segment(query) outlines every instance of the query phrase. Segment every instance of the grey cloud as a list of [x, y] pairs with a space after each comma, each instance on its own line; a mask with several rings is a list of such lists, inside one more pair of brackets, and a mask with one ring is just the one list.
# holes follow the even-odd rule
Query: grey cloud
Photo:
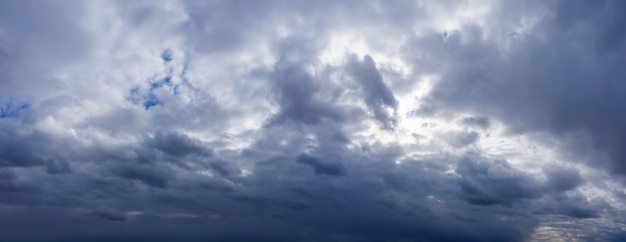
[[[88, 36], [83, 30], [79, 23], [73, 20], [84, 18], [87, 5], [80, 3], [45, 3], [33, 1], [19, 3], [15, 2], [5, 2], [0, 5], [0, 13], [3, 17], [1, 21], [3, 33], [0, 37], [0, 47], [3, 51], [6, 65], [1, 66], [0, 83], [4, 86], [0, 92], [4, 98], [13, 97], [18, 101], [43, 100], [59, 93], [54, 87], [59, 84], [58, 80], [46, 75], [64, 67], [68, 63], [75, 63], [92, 47], [88, 40]], [[34, 84], [39, 88], [28, 88]]]
[[62, 160], [50, 159], [46, 161], [45, 171], [50, 174], [67, 174], [72, 172], [72, 171], [71, 167], [68, 161]]
[[289, 63], [277, 63], [276, 69], [271, 77], [274, 82], [274, 86], [277, 91], [277, 100], [281, 108], [281, 111], [276, 118], [277, 122], [284, 120], [291, 120], [308, 124], [315, 124], [320, 122], [323, 117], [338, 122], [343, 122], [346, 118], [346, 114], [340, 107], [336, 106], [331, 103], [318, 99], [315, 94], [319, 92], [320, 88], [319, 80], [316, 80], [311, 76], [300, 66]]
[[38, 154], [38, 150], [29, 151], [29, 147], [36, 147], [42, 145], [44, 135], [37, 133], [25, 137], [21, 137], [17, 135], [13, 136], [12, 140], [8, 138], [9, 133], [3, 133], [3, 143], [0, 154], [0, 166], [7, 167], [37, 166], [44, 165], [44, 159]]
[[[597, 52], [603, 53], [617, 49], [619, 49], [625, 40], [626, 35], [621, 31], [616, 30], [620, 28], [618, 24], [626, 19], [622, 11], [626, 6], [622, 2], [603, 1], [591, 3], [583, 1], [575, 1], [571, 3], [561, 2], [557, 4], [557, 12], [555, 18], [556, 22], [565, 29], [580, 28], [585, 28], [585, 31], [590, 31], [594, 34], [592, 38], [593, 46]], [[587, 21], [596, 24], [593, 29], [587, 26], [583, 26]]]
[[224, 176], [228, 176], [238, 174], [240, 174], [240, 169], [235, 165], [231, 162], [220, 160], [216, 161], [214, 161], [210, 162], [209, 166], [211, 169]]
[[504, 160], [497, 160], [491, 165], [483, 161], [478, 161], [467, 158], [460, 161], [455, 171], [462, 175], [459, 184], [462, 190], [463, 197], [470, 203], [480, 205], [509, 204], [521, 199], [530, 199], [537, 198], [543, 195], [544, 191], [542, 186], [539, 182], [528, 175], [515, 170]]
[[458, 132], [452, 131], [444, 133], [440, 135], [443, 140], [444, 140], [450, 145], [456, 148], [461, 148], [469, 145], [477, 141], [479, 137], [479, 133], [472, 131], [460, 131]]
[[150, 166], [144, 165], [121, 165], [115, 168], [113, 172], [121, 177], [128, 179], [141, 181], [147, 185], [156, 187], [163, 188], [167, 186], [171, 175], [165, 168], [155, 168]]
[[327, 161], [322, 161], [321, 159], [311, 156], [307, 154], [301, 154], [296, 157], [296, 162], [304, 164], [311, 166], [314, 170], [315, 174], [324, 175], [330, 175], [334, 176], [345, 175], [347, 171], [345, 167], [341, 163], [337, 162]]
[[[474, 237], [469, 235], [471, 229], [485, 230], [483, 239], [490, 240], [504, 239], [515, 240], [515, 236], [519, 236], [517, 228], [497, 226], [504, 233], [496, 233], [480, 224], [450, 221], [448, 217], [441, 214], [454, 207], [460, 211], [470, 208], [471, 204], [456, 203], [456, 196], [460, 195], [461, 187], [453, 177], [447, 177], [440, 175], [447, 165], [438, 165], [436, 161], [406, 161], [399, 167], [395, 168], [390, 164], [386, 166], [374, 163], [367, 163], [373, 167], [350, 171], [351, 180], [341, 180], [343, 187], [329, 187], [323, 184], [331, 181], [321, 180], [304, 184], [308, 192], [303, 194], [316, 194], [308, 199], [310, 208], [306, 211], [314, 212], [335, 222], [307, 221], [307, 215], [298, 215], [303, 218], [302, 222], [327, 224], [323, 228], [332, 227], [331, 231], [358, 239], [373, 238], [379, 238], [383, 240], [403, 239], [416, 240], [453, 240], [462, 238], [480, 240], [480, 236]], [[498, 189], [500, 198], [512, 204], [519, 204], [524, 197], [530, 200], [538, 196], [519, 196], [517, 192], [507, 192], [506, 187], [512, 184], [522, 188], [526, 182], [534, 180], [523, 178], [507, 183], [505, 178], [498, 178], [506, 183], [499, 188], [493, 188], [493, 184], [489, 182], [481, 182], [476, 185], [483, 189]], [[452, 203], [446, 209], [437, 207], [429, 207], [427, 195], [434, 195], [438, 199]], [[469, 172], [462, 175], [469, 180], [479, 180], [484, 174], [473, 172]], [[447, 235], [443, 232], [447, 226], [455, 226], [459, 232], [457, 236]], [[355, 220], [336, 217], [333, 212], [339, 209], [343, 210], [342, 214], [349, 214]], [[352, 186], [368, 186], [368, 191], [344, 190]], [[388, 226], [379, 223], [369, 224], [375, 216], [378, 221], [384, 221]], [[480, 212], [471, 216], [491, 216]], [[486, 169], [492, 166], [489, 162], [483, 162]], [[436, 222], [429, 224], [424, 223], [425, 219]], [[415, 232], [415, 227], [409, 224], [418, 225], [419, 232]], [[331, 206], [326, 209], [319, 210], [320, 206]], [[378, 182], [384, 178], [386, 186]], [[300, 184], [296, 178], [292, 186]], [[333, 198], [329, 202], [326, 197]], [[527, 189], [533, 189], [531, 184]], [[361, 211], [370, 211], [366, 213]]]
[[569, 193], [563, 193], [553, 196], [545, 201], [546, 207], [549, 211], [546, 211], [554, 214], [563, 215], [573, 218], [578, 218], [585, 219], [602, 217], [604, 212], [611, 207], [603, 201], [591, 200], [586, 199], [582, 194], [575, 192], [571, 192]]
[[466, 117], [462, 119], [461, 120], [462, 123], [469, 126], [483, 128], [481, 129], [486, 129], [490, 127], [491, 126], [491, 122], [490, 121], [487, 117], [475, 116], [469, 116], [471, 117]]
[[47, 165], [49, 160], [64, 160], [78, 148], [75, 142], [72, 138], [61, 135], [52, 134], [36, 130], [32, 130], [25, 132], [19, 132], [20, 126], [6, 125], [0, 131], [0, 167], [38, 167]]
[[[485, 30], [477, 26], [467, 26], [443, 39], [431, 39], [427, 41], [432, 47], [432, 56], [438, 56], [436, 61], [446, 63], [441, 81], [435, 86], [428, 102], [423, 105], [423, 111], [433, 109], [449, 112], [453, 110], [468, 111], [502, 120], [513, 133], [546, 132], [560, 140], [563, 153], [569, 153], [568, 159], [578, 162], [592, 163], [616, 174], [624, 174], [623, 156], [624, 131], [621, 127], [625, 117], [619, 110], [624, 97], [621, 79], [624, 73], [616, 64], [623, 62], [624, 45], [620, 36], [611, 36], [613, 26], [622, 19], [624, 4], [611, 1], [593, 3], [594, 8], [586, 8], [587, 4], [563, 2], [555, 12], [540, 19], [532, 30], [517, 37], [510, 37], [511, 45], [504, 56], [491, 47], [496, 40], [481, 40]], [[503, 27], [512, 27], [516, 24], [506, 22]], [[499, 11], [508, 11], [505, 5]], [[612, 51], [599, 51], [606, 47]]]
[[212, 154], [211, 150], [206, 147], [200, 142], [189, 137], [183, 134], [173, 133], [169, 133], [157, 132], [154, 136], [154, 138], [147, 140], [148, 144], [163, 152], [168, 155], [176, 157], [183, 157], [188, 155], [195, 154], [203, 156], [211, 156]]
[[14, 173], [9, 170], [0, 170], [0, 192], [12, 192], [19, 191], [19, 188], [17, 184], [17, 177]]
[[566, 191], [577, 187], [584, 183], [584, 179], [580, 175], [579, 171], [574, 168], [570, 167], [553, 166], [544, 168], [544, 172], [548, 179], [548, 185], [549, 187], [558, 191]]
[[[398, 102], [389, 88], [384, 82], [381, 76], [372, 57], [365, 55], [362, 61], [359, 61], [354, 55], [351, 59], [348, 65], [348, 69], [363, 89], [365, 102], [373, 113], [375, 119], [379, 121], [386, 129], [394, 128], [397, 122], [395, 114], [398, 104]], [[393, 110], [393, 114], [389, 114], [385, 107], [389, 107]]]
[[584, 181], [580, 175], [578, 170], [572, 167], [567, 167], [553, 166], [545, 169], [544, 172], [548, 181], [543, 181], [539, 178], [514, 168], [506, 160], [498, 160], [490, 161], [474, 157], [465, 157], [459, 161], [456, 171], [462, 177], [458, 180], [463, 196], [468, 202], [480, 205], [510, 204], [529, 199], [556, 199], [563, 202], [547, 213], [564, 213], [570, 215], [568, 211], [572, 212], [572, 216], [576, 215], [575, 211], [592, 211], [596, 209], [588, 206], [584, 208], [575, 206], [582, 205], [576, 199], [567, 197], [564, 192], [572, 190], [577, 187], [583, 185]]
[[[36, 156], [25, 151], [19, 150], [23, 147], [15, 147], [7, 146], [12, 150], [3, 152], [2, 162], [2, 166], [10, 166], [8, 167], [17, 166], [38, 166], [44, 163], [42, 158]], [[18, 148], [16, 149], [11, 149], [12, 148]]]
[[250, 204], [260, 209], [266, 210], [274, 207], [286, 209], [295, 211], [299, 211], [307, 209], [308, 205], [306, 203], [292, 199], [288, 199], [267, 197], [266, 195], [258, 194], [242, 194], [233, 196], [233, 200], [245, 203]]
[[99, 208], [94, 210], [94, 214], [105, 219], [113, 221], [125, 221], [126, 217], [120, 212], [108, 207], [101, 207]]
[[577, 218], [587, 219], [588, 218], [595, 218], [599, 217], [599, 215], [597, 211], [590, 209], [586, 208], [582, 208], [574, 206], [569, 206], [567, 207], [563, 207], [561, 210], [562, 214], [570, 217]]
[[[369, 1], [322, 1], [218, 2], [170, 1], [161, 3], [104, 1], [77, 4], [73, 2], [0, 2], [0, 108], [0, 226], [6, 230], [0, 240], [15, 241], [401, 241], [527, 241], [540, 225], [557, 217], [577, 221], [620, 217], [615, 201], [591, 199], [581, 191], [587, 186], [616, 193], [614, 200], [621, 200], [619, 188], [610, 187], [614, 178], [597, 170], [577, 170], [583, 166], [554, 165], [548, 158], [531, 172], [514, 162], [517, 154], [493, 154], [480, 148], [481, 133], [505, 127], [505, 134], [541, 134], [562, 160], [589, 159], [588, 163], [622, 175], [623, 115], [619, 111], [623, 100], [622, 69], [625, 34], [619, 33], [623, 4], [614, 2], [491, 3], [484, 14], [461, 2], [428, 3]], [[412, 119], [439, 118], [462, 125], [462, 130], [434, 134], [434, 143], [426, 144], [426, 134], [418, 144], [405, 142], [405, 129], [412, 129]], [[423, 75], [433, 75], [433, 90], [422, 97], [411, 97]], [[472, 14], [462, 26], [440, 20], [458, 11]], [[409, 119], [395, 112], [413, 107], [397, 100], [414, 100], [419, 106]], [[459, 28], [442, 34], [440, 28], [448, 23]], [[484, 17], [487, 25], [476, 25], [473, 14]], [[399, 72], [389, 59], [407, 64]], [[370, 128], [372, 121], [386, 129]], [[437, 137], [456, 149], [439, 144]], [[147, 108], [149, 100], [159, 104]]]

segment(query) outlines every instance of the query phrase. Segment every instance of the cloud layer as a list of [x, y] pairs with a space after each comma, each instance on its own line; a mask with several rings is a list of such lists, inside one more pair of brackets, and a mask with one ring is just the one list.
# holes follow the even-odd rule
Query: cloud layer
[[14, 241], [522, 241], [563, 240], [599, 241], [623, 239], [626, 160], [625, 97], [626, 32], [622, 30], [626, 17], [626, 4], [618, 1], [480, 2], [294, 1], [131, 1], [66, 2], [6, 1], [0, 3], [0, 212], [1, 240]]

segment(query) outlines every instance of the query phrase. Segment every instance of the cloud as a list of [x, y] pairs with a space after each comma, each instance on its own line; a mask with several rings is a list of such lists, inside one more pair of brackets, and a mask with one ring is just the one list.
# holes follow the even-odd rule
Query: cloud
[[125, 221], [126, 219], [124, 215], [118, 211], [115, 211], [114, 209], [106, 207], [103, 207], [99, 208], [94, 211], [95, 215], [96, 215], [105, 219], [113, 221]]
[[154, 138], [149, 138], [147, 143], [155, 148], [160, 151], [168, 155], [175, 157], [183, 157], [188, 155], [195, 154], [205, 156], [210, 156], [212, 155], [210, 150], [201, 144], [201, 142], [194, 140], [183, 134], [179, 134], [173, 133], [164, 134], [158, 131], [154, 136]]
[[363, 89], [365, 102], [374, 115], [374, 118], [380, 122], [386, 128], [393, 128], [397, 120], [388, 113], [384, 108], [387, 107], [391, 108], [395, 111], [397, 109], [398, 103], [392, 92], [383, 81], [381, 74], [377, 71], [375, 63], [371, 56], [365, 55], [362, 62], [358, 61], [356, 57], [352, 57], [348, 67], [348, 69]]
[[491, 205], [511, 202], [522, 199], [531, 199], [540, 197], [543, 193], [541, 184], [527, 175], [512, 170], [508, 163], [500, 160], [496, 161], [491, 166], [485, 163], [466, 159], [459, 162], [456, 172], [463, 178], [459, 181], [462, 192], [466, 200], [470, 203], [480, 205]]
[[17, 177], [13, 172], [9, 171], [2, 171], [2, 173], [0, 173], [1, 177], [0, 182], [0, 191], [7, 192], [18, 191], [19, 189], [16, 183]]
[[[500, 45], [504, 40], [493, 38], [482, 39], [481, 36], [487, 36], [486, 29], [475, 25], [468, 25], [449, 36], [445, 42], [437, 43], [439, 49], [435, 50], [438, 62], [447, 63], [446, 71], [434, 88], [432, 94], [424, 107], [438, 106], [440, 111], [460, 110], [474, 112], [505, 121], [512, 132], [520, 133], [531, 132], [548, 132], [562, 143], [563, 152], [572, 154], [569, 158], [579, 162], [601, 164], [608, 172], [623, 174], [621, 145], [623, 132], [618, 124], [622, 122], [624, 117], [617, 110], [622, 97], [620, 79], [625, 74], [614, 64], [619, 62], [624, 50], [622, 38], [609, 27], [624, 16], [613, 11], [624, 7], [621, 3], [606, 2], [594, 4], [559, 4], [553, 13], [537, 20], [531, 29], [508, 38], [505, 43], [509, 43], [505, 53], [500, 53], [490, 46]], [[510, 10], [502, 5], [500, 11], [504, 12]], [[589, 26], [603, 26], [596, 29]]]
[[130, 166], [123, 165], [123, 166], [117, 168], [114, 172], [121, 177], [128, 179], [141, 181], [147, 185], [162, 188], [166, 186], [168, 182], [167, 178], [169, 176], [167, 172], [161, 170], [146, 166], [142, 166], [138, 165]]
[[62, 161], [51, 159], [52, 160], [47, 160], [46, 163], [45, 171], [50, 174], [65, 174], [73, 172], [72, 171], [68, 161]]
[[315, 174], [322, 175], [333, 175], [331, 176], [345, 175], [346, 169], [341, 163], [333, 162], [323, 162], [318, 158], [305, 154], [301, 154], [296, 157], [296, 162], [304, 164], [311, 166], [314, 170]]
[[579, 171], [574, 168], [570, 167], [565, 167], [553, 166], [544, 168], [544, 172], [547, 176], [548, 180], [547, 182], [549, 187], [559, 191], [564, 191], [569, 190], [575, 188], [580, 185], [585, 181], [581, 176]]
[[623, 72], [625, 37], [619, 23], [624, 22], [624, 4], [610, 1], [594, 2], [573, 1], [501, 3], [487, 0], [472, 5], [462, 1], [433, 2], [335, 1], [201, 2], [187, 1], [137, 2], [0, 2], [0, 126], [0, 224], [6, 231], [0, 241], [115, 241], [120, 240], [179, 241], [525, 241], [540, 238], [570, 239], [567, 234], [578, 234], [584, 238], [621, 239], [624, 213], [624, 115], [620, 108], [624, 100]]
[[478, 127], [485, 129], [489, 128], [491, 124], [489, 119], [485, 117], [473, 116], [469, 116], [471, 117], [466, 117], [461, 120], [462, 123], [469, 126]]
[[456, 148], [461, 148], [471, 144], [477, 141], [480, 135], [476, 132], [471, 131], [469, 132], [456, 132], [451, 131], [441, 134], [442, 139], [444, 140], [450, 145]]
[[315, 124], [320, 122], [323, 117], [340, 123], [346, 119], [344, 111], [331, 103], [321, 100], [314, 95], [321, 90], [313, 76], [310, 76], [301, 66], [286, 63], [281, 65], [287, 65], [276, 70], [272, 79], [275, 79], [275, 86], [281, 111], [276, 118], [277, 122], [285, 119], [308, 124]]

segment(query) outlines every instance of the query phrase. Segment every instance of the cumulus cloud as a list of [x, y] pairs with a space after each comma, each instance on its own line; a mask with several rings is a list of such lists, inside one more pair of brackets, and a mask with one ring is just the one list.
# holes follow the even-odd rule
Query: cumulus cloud
[[399, 2], [371, 1], [247, 1], [67, 2], [7, 1], [0, 2], [0, 215], [3, 241], [115, 241], [122, 240], [169, 241], [517, 241], [552, 239], [623, 239], [625, 154], [624, 75], [626, 33], [619, 28], [626, 18], [626, 4], [615, 1], [498, 2], [494, 1]]

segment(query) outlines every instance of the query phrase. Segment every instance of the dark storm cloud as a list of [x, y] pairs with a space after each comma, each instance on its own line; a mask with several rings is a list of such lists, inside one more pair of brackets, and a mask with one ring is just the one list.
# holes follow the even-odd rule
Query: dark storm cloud
[[194, 140], [183, 134], [171, 133], [166, 133], [158, 132], [153, 136], [155, 137], [147, 141], [148, 145], [152, 146], [168, 155], [176, 157], [183, 157], [188, 155], [195, 154], [205, 156], [211, 156], [212, 154], [211, 150], [204, 146], [198, 141]]
[[16, 183], [17, 177], [12, 171], [8, 170], [1, 170], [0, 173], [0, 191], [5, 192], [19, 191], [17, 184]]
[[94, 212], [94, 214], [105, 219], [107, 219], [113, 221], [125, 221], [126, 219], [124, 215], [124, 214], [111, 208], [105, 207], [99, 207], [101, 208], [97, 208]]
[[571, 167], [554, 166], [550, 167], [545, 167], [544, 171], [548, 179], [548, 185], [549, 187], [558, 191], [564, 191], [572, 189], [580, 185], [584, 182], [584, 179], [580, 176], [580, 172], [574, 168]]
[[45, 162], [41, 158], [31, 153], [26, 150], [24, 150], [26, 146], [6, 145], [2, 153], [2, 161], [1, 165], [10, 167], [15, 166], [36, 166], [41, 165]]
[[[423, 105], [423, 112], [434, 107], [440, 111], [460, 110], [474, 112], [504, 121], [514, 133], [548, 132], [559, 139], [564, 152], [572, 155], [568, 159], [601, 166], [612, 173], [622, 174], [626, 172], [624, 160], [626, 154], [622, 148], [626, 143], [626, 131], [623, 127], [626, 117], [622, 111], [626, 88], [622, 80], [626, 74], [619, 64], [625, 61], [624, 31], [614, 30], [623, 21], [626, 5], [620, 1], [601, 1], [590, 3], [582, 1], [558, 2], [555, 12], [540, 19], [532, 31], [509, 37], [512, 44], [503, 57], [493, 47], [494, 41], [480, 39], [486, 34], [479, 26], [467, 26], [434, 43], [433, 53], [440, 62], [448, 63], [441, 81], [434, 88], [429, 102]], [[503, 14], [510, 9], [505, 6], [499, 6]]]
[[72, 172], [71, 166], [70, 165], [68, 161], [62, 160], [50, 159], [46, 161], [45, 170], [47, 173], [52, 174], [67, 174]]
[[[358, 241], [371, 239], [390, 240], [404, 239], [415, 240], [451, 240], [463, 238], [471, 240], [476, 235], [470, 235], [472, 229], [488, 229], [482, 225], [458, 223], [454, 220], [450, 220], [444, 215], [445, 211], [427, 207], [428, 200], [427, 195], [435, 195], [437, 199], [441, 199], [455, 203], [454, 192], [459, 188], [452, 177], [446, 178], [440, 175], [445, 167], [429, 161], [412, 163], [408, 161], [406, 166], [394, 167], [393, 161], [379, 162], [365, 158], [363, 154], [352, 154], [355, 158], [350, 164], [366, 163], [360, 169], [350, 171], [349, 175], [328, 179], [306, 179], [311, 176], [310, 171], [301, 171], [294, 169], [290, 172], [279, 172], [286, 167], [277, 160], [265, 165], [273, 167], [265, 172], [259, 168], [249, 184], [250, 188], [261, 189], [259, 193], [276, 198], [287, 199], [306, 199], [307, 209], [292, 215], [291, 212], [277, 210], [281, 218], [312, 226], [317, 232], [309, 236], [321, 240], [353, 240]], [[499, 227], [504, 233], [493, 233], [480, 235], [494, 240], [498, 238], [507, 240], [514, 239], [517, 235], [516, 228]], [[252, 202], [261, 208], [270, 209], [267, 205], [277, 203], [257, 196], [246, 197], [245, 202]], [[317, 163], [319, 159], [304, 154], [297, 157], [304, 162]], [[455, 236], [444, 232], [447, 226], [455, 226], [459, 231]], [[428, 224], [423, 221], [430, 219], [442, 219], [434, 224]], [[469, 205], [456, 204], [460, 210]], [[367, 187], [367, 189], [353, 189], [354, 186]], [[274, 188], [260, 187], [261, 183]], [[340, 186], [333, 185], [335, 181], [340, 182]], [[284, 174], [276, 177], [275, 173]], [[480, 216], [490, 216], [485, 214]]]
[[560, 212], [564, 215], [574, 218], [586, 219], [587, 218], [594, 218], [599, 217], [599, 216], [598, 212], [592, 209], [585, 208], [581, 208], [577, 206], [573, 205], [575, 206], [571, 206], [561, 207]]
[[114, 172], [121, 177], [128, 179], [140, 181], [150, 186], [162, 188], [167, 185], [170, 174], [167, 170], [160, 169], [145, 165], [123, 165], [119, 167], [116, 167]]
[[462, 175], [462, 179], [459, 182], [464, 198], [470, 203], [480, 205], [506, 204], [517, 200], [524, 199], [538, 198], [543, 193], [541, 184], [534, 179], [525, 174], [513, 170], [507, 162], [502, 160], [497, 160], [492, 164], [480, 161], [476, 161], [471, 159], [464, 159], [459, 162], [456, 172]]
[[[50, 159], [62, 158], [66, 152], [72, 149], [72, 145], [66, 145], [62, 143], [54, 142], [63, 138], [37, 131], [30, 133], [21, 133], [11, 129], [12, 124], [6, 123], [6, 129], [0, 130], [0, 167], [24, 167], [43, 166], [47, 164]], [[64, 143], [69, 140], [63, 140]]]
[[574, 217], [582, 216], [583, 212], [597, 214], [596, 208], [592, 205], [580, 202], [579, 198], [569, 197], [565, 192], [573, 190], [585, 183], [577, 169], [570, 167], [561, 167], [553, 166], [543, 171], [547, 180], [545, 181], [536, 176], [514, 168], [505, 160], [489, 160], [471, 155], [462, 158], [457, 162], [456, 172], [459, 176], [456, 181], [460, 189], [460, 196], [469, 203], [484, 206], [503, 205], [522, 204], [526, 201], [536, 200], [540, 203], [544, 203], [543, 200], [554, 200], [559, 203], [553, 207], [546, 205], [545, 213], [563, 214]]
[[210, 169], [214, 171], [223, 176], [238, 175], [240, 174], [240, 169], [235, 165], [231, 162], [222, 160], [214, 160], [216, 161], [211, 161], [208, 166]]
[[314, 170], [315, 174], [324, 175], [332, 175], [334, 176], [345, 175], [346, 169], [341, 163], [337, 162], [327, 161], [323, 161], [316, 157], [311, 156], [307, 154], [301, 154], [296, 157], [296, 162], [304, 164], [311, 166]]

